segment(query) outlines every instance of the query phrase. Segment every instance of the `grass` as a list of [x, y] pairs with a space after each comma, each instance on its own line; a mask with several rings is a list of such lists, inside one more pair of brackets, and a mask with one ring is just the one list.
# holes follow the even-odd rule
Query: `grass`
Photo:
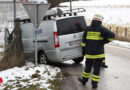
[[29, 82], [31, 80], [29, 79], [24, 79], [19, 81], [23, 82]]
[[[0, 52], [0, 56], [4, 56], [4, 52]], [[4, 46], [0, 44], [0, 48], [3, 48]]]
[[[29, 87], [24, 87], [17, 90], [48, 90], [45, 88], [38, 88], [39, 84], [35, 85], [29, 85]], [[4, 90], [11, 90], [15, 87], [13, 87], [9, 85], [7, 86], [6, 87]], [[21, 87], [21, 85], [17, 85], [17, 87]]]
[[57, 73], [57, 74], [53, 80], [50, 80], [49, 78], [48, 83], [52, 85], [50, 86], [49, 89], [54, 90], [60, 90], [61, 83], [60, 74], [61, 73]]
[[0, 56], [4, 56], [4, 52], [0, 52]]
[[8, 85], [3, 89], [5, 90], [9, 90], [13, 89], [13, 87], [9, 85]]
[[5, 46], [1, 45], [0, 44], [0, 48], [3, 48]]

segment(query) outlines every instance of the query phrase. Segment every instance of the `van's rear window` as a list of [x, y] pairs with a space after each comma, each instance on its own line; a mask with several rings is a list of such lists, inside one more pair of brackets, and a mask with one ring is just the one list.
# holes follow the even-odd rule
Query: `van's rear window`
[[[87, 26], [85, 21], [84, 17], [75, 17], [71, 18], [68, 18], [57, 20], [57, 23], [58, 35], [63, 35], [75, 33], [82, 32], [86, 27]], [[83, 29], [76, 28], [75, 23], [80, 23], [80, 24], [82, 28]]]

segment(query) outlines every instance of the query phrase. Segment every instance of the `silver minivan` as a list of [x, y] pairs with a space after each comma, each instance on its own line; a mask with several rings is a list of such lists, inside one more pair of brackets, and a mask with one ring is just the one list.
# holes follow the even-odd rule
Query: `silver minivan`
[[[83, 31], [77, 28], [76, 29], [75, 23], [80, 23], [82, 28], [84, 28], [86, 27], [86, 23], [84, 17], [85, 16], [63, 16], [61, 17], [57, 17], [46, 19], [43, 20], [40, 25], [38, 29], [39, 31], [40, 29], [40, 34], [38, 34], [38, 62], [41, 63], [45, 63], [45, 64], [49, 62], [61, 62], [67, 60], [72, 60], [76, 63], [78, 63], [82, 61], [83, 59], [81, 48], [82, 37]], [[23, 46], [24, 48], [25, 58], [29, 60], [34, 60], [34, 51], [35, 51], [34, 47], [35, 43], [33, 29], [33, 24], [30, 22], [21, 22], [22, 36]]]

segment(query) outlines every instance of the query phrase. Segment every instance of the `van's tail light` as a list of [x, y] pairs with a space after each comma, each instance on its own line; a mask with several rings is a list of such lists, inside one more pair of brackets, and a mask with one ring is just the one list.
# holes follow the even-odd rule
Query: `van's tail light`
[[55, 48], [59, 47], [59, 42], [58, 33], [56, 32], [54, 32], [54, 40]]

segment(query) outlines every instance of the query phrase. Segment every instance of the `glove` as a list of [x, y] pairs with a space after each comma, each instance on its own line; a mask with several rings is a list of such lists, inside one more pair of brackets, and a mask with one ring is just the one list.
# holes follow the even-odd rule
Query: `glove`
[[85, 47], [82, 47], [82, 54], [84, 57], [85, 53]]
[[108, 39], [104, 38], [103, 42], [102, 40], [103, 44], [106, 44], [110, 42]]

